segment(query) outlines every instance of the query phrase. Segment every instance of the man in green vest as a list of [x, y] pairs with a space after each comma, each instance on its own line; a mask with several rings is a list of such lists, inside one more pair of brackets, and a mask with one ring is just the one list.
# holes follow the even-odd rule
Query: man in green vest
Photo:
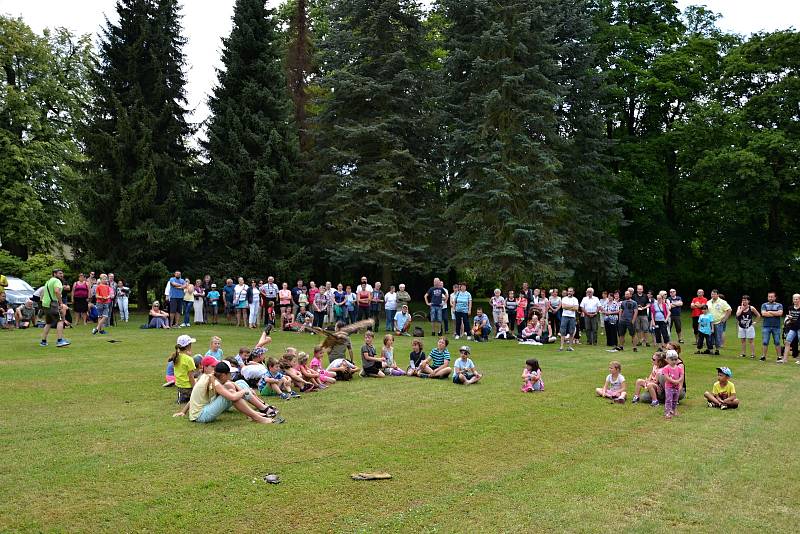
[[47, 339], [50, 329], [54, 326], [57, 330], [57, 347], [64, 347], [70, 345], [70, 341], [63, 338], [64, 320], [62, 311], [63, 273], [62, 269], [55, 269], [52, 276], [45, 284], [41, 299], [43, 309], [45, 313], [45, 324], [40, 345], [44, 347], [48, 346]]

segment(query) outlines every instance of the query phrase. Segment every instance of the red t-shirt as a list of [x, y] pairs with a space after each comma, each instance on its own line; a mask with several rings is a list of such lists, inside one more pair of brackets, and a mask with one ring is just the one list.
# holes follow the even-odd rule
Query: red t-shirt
[[110, 286], [102, 284], [98, 284], [95, 291], [95, 296], [98, 304], [106, 304], [110, 303], [111, 299], [112, 290]]
[[[692, 308], [692, 312], [691, 317], [698, 317], [703, 314], [701, 307], [708, 302], [705, 297], [696, 297], [691, 300]], [[698, 307], [694, 307], [695, 304], [698, 304]]]

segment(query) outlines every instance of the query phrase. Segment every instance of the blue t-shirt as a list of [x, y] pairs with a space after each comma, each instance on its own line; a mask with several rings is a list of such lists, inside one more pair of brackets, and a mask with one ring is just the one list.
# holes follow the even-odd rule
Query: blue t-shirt
[[176, 287], [171, 284], [176, 283], [180, 285], [185, 285], [185, 279], [172, 277], [169, 281], [170, 285], [169, 295], [170, 299], [182, 299], [184, 295], [184, 291], [182, 288]]
[[216, 290], [211, 290], [207, 295], [207, 297], [209, 301], [212, 306], [218, 306], [220, 297], [220, 293]]
[[222, 361], [223, 357], [223, 349], [221, 348], [214, 351], [213, 352], [210, 348], [205, 354], [205, 356], [210, 356], [214, 357], [218, 361]]
[[468, 313], [469, 309], [469, 303], [472, 299], [471, 294], [467, 291], [458, 291], [455, 296], [455, 312]]
[[431, 287], [427, 292], [429, 299], [430, 305], [440, 307], [442, 306], [443, 290], [442, 288]]
[[411, 314], [408, 313], [396, 312], [394, 319], [396, 326], [397, 330], [402, 331], [406, 324], [411, 318]]
[[225, 297], [225, 301], [232, 304], [233, 302], [235, 290], [235, 286], [233, 285], [225, 285], [223, 288], [223, 292]]
[[708, 335], [712, 333], [713, 316], [710, 312], [702, 315], [698, 319], [698, 328], [701, 333]]
[[458, 357], [453, 365], [454, 370], [453, 373], [453, 377], [457, 376], [459, 371], [464, 371], [468, 369], [474, 369], [475, 367], [473, 361], [469, 358], [465, 361]]
[[[781, 317], [764, 317], [763, 320], [762, 327], [771, 328], [780, 328], [781, 324]], [[761, 311], [762, 315], [766, 311], [783, 311], [783, 305], [777, 302], [771, 303], [767, 302], [761, 305]]]
[[487, 324], [485, 325], [490, 327], [490, 323], [488, 317], [485, 313], [483, 313], [479, 315], [474, 316], [473, 323], [477, 325], [478, 324], [482, 324], [485, 322]]

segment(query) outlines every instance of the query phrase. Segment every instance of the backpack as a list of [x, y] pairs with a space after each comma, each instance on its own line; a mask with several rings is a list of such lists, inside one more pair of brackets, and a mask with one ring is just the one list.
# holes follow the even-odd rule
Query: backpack
[[422, 327], [416, 326], [415, 326], [413, 330], [413, 336], [416, 337], [424, 337], [424, 331]]

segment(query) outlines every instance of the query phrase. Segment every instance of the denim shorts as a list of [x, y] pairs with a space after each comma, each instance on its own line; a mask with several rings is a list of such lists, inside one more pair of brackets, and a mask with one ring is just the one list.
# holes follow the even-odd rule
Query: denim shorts
[[107, 304], [96, 304], [95, 306], [97, 310], [98, 316], [99, 317], [101, 317], [108, 318], [109, 314], [109, 304], [105, 303]]
[[573, 317], [564, 317], [562, 316], [560, 328], [560, 332], [562, 336], [571, 335], [574, 333], [576, 325], [576, 319]]
[[[226, 411], [232, 407], [233, 403], [221, 395], [217, 395], [210, 403], [205, 405], [195, 421], [199, 423], [209, 423], [213, 421]], [[250, 388], [244, 380], [239, 380], [235, 382], [237, 386], [247, 391], [247, 394], [243, 397], [246, 401], [251, 397]]]
[[442, 306], [435, 306], [431, 305], [430, 308], [430, 318], [431, 322], [442, 322]]
[[774, 341], [774, 346], [780, 346], [780, 327], [762, 327], [762, 343], [764, 346], [768, 346], [770, 342], [770, 337], [772, 337]]

